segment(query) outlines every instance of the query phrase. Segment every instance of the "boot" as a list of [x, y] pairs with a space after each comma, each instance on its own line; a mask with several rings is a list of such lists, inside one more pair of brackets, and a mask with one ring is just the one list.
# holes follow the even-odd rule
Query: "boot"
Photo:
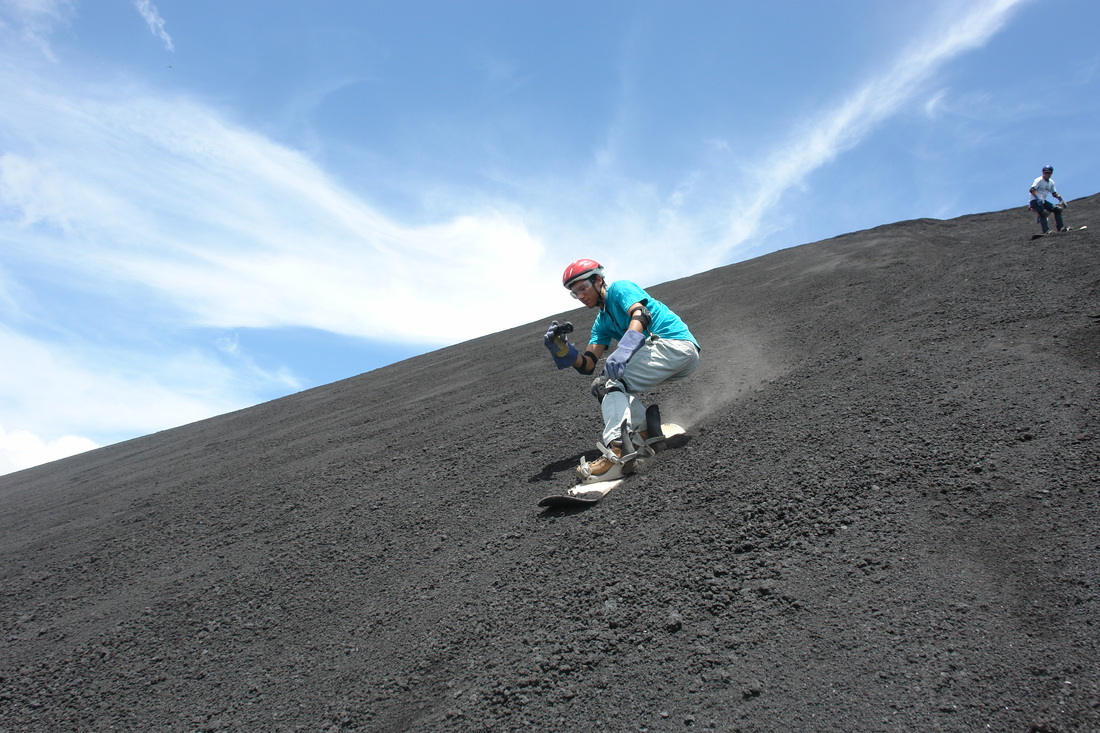
[[590, 462], [582, 462], [577, 471], [578, 478], [581, 483], [590, 483], [617, 480], [633, 473], [634, 469], [634, 460], [621, 461], [623, 452], [621, 441], [613, 441], [609, 447], [601, 447], [605, 454]]

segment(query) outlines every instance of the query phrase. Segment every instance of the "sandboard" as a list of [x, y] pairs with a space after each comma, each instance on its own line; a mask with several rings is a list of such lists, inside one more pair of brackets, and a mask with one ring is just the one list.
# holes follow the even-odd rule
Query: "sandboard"
[[625, 477], [613, 481], [601, 482], [597, 484], [585, 484], [575, 487], [564, 494], [547, 496], [538, 502], [538, 507], [551, 508], [572, 508], [589, 506], [595, 504], [617, 486], [625, 481]]
[[[577, 484], [563, 494], [553, 495], [545, 497], [538, 502], [538, 507], [551, 508], [580, 508], [593, 505], [603, 498], [614, 489], [629, 479], [630, 475], [619, 479], [608, 481]], [[676, 423], [666, 423], [661, 425], [664, 440], [652, 446], [657, 453], [666, 448], [674, 448], [679, 447], [686, 443], [687, 437], [685, 429]]]
[[1045, 234], [1041, 233], [1031, 235], [1031, 241], [1045, 237], [1069, 233], [1075, 231], [1079, 231], [1087, 229], [1087, 225], [1075, 228], [1069, 227], [1066, 232], [1061, 232], [1056, 230], [1052, 230]]

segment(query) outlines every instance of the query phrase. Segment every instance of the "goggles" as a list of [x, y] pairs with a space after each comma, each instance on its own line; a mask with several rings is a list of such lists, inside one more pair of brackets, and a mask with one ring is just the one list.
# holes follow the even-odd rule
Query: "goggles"
[[588, 279], [574, 286], [570, 287], [570, 293], [573, 298], [578, 299], [581, 295], [589, 290], [593, 287], [593, 283], [592, 279]]

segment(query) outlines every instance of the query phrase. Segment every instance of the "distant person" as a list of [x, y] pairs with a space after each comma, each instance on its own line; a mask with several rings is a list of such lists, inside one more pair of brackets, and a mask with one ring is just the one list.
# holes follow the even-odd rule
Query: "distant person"
[[[563, 273], [562, 284], [588, 308], [599, 308], [586, 350], [581, 354], [559, 330], [557, 322], [552, 323], [543, 340], [560, 371], [571, 366], [581, 374], [592, 375], [599, 360], [614, 339], [618, 347], [609, 355], [601, 375], [592, 382], [592, 393], [600, 401], [604, 425], [600, 449], [604, 455], [577, 468], [579, 482], [586, 483], [614, 480], [632, 472], [634, 459], [653, 454], [645, 440], [656, 438], [647, 424], [647, 411], [638, 396], [662, 383], [679, 380], [691, 374], [698, 365], [700, 349], [698, 343], [685, 324], [674, 312], [635, 283], [624, 280], [607, 283], [602, 265], [592, 259], [580, 259], [570, 264]], [[624, 424], [629, 434], [621, 435]]]
[[[1028, 206], [1038, 214], [1037, 222], [1041, 225], [1043, 235], [1049, 232], [1048, 214], [1053, 211], [1058, 232], [1068, 231], [1062, 219], [1062, 210], [1065, 206], [1065, 202], [1056, 189], [1056, 184], [1051, 177], [1053, 170], [1052, 166], [1048, 165], [1043, 167], [1041, 176], [1035, 179], [1029, 190], [1031, 198]], [[1048, 195], [1059, 200], [1059, 206], [1054, 206], [1047, 199]]]

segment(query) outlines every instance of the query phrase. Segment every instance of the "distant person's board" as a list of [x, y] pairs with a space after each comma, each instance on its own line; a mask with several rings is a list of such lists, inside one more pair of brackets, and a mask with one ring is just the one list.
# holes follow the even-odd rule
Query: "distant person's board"
[[1075, 228], [1073, 227], [1067, 227], [1065, 231], [1050, 230], [1049, 232], [1044, 234], [1042, 233], [1031, 235], [1030, 239], [1034, 241], [1034, 240], [1050, 236], [1055, 236], [1061, 234], [1065, 234], [1088, 229], [1087, 225]]
[[[623, 483], [630, 480], [631, 476], [626, 476], [622, 478], [610, 481], [579, 484], [571, 488], [563, 494], [549, 496], [545, 497], [538, 502], [538, 507], [551, 508], [581, 508], [594, 505], [614, 489]], [[654, 446], [657, 453], [666, 448], [677, 448], [686, 444], [689, 439], [684, 428], [674, 423], [663, 423], [661, 429], [664, 440], [660, 443]]]

